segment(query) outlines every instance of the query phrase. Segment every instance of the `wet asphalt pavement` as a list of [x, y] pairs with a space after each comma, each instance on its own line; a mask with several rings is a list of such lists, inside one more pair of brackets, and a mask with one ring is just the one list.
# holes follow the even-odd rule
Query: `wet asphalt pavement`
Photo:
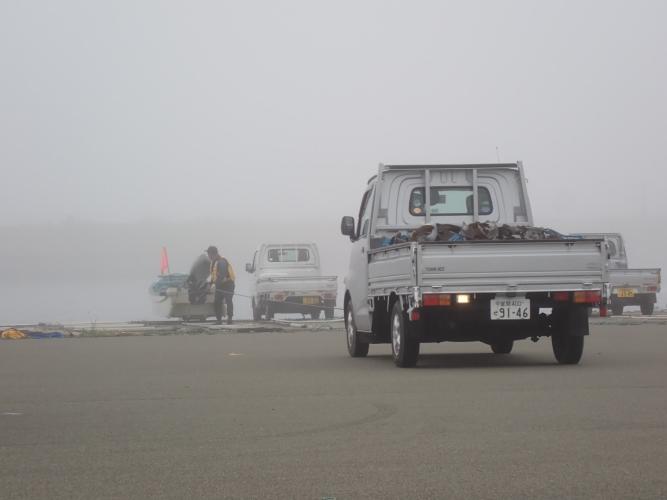
[[658, 323], [592, 327], [581, 366], [557, 366], [548, 340], [518, 342], [512, 355], [495, 355], [483, 344], [425, 345], [418, 369], [394, 368], [387, 346], [372, 346], [368, 359], [351, 359], [346, 355], [342, 331], [161, 336], [0, 341], [0, 498], [227, 498], [667, 498], [667, 325]]

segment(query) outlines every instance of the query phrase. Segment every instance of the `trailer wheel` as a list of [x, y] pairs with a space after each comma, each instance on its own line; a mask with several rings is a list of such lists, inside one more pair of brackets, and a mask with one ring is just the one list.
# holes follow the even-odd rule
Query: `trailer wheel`
[[410, 331], [410, 327], [407, 315], [404, 311], [400, 300], [396, 300], [392, 309], [390, 324], [391, 326], [391, 337], [392, 353], [395, 364], [399, 367], [414, 367], [417, 363], [419, 355], [420, 345]]
[[643, 315], [647, 315], [649, 316], [653, 314], [654, 310], [654, 303], [646, 301], [643, 301], [640, 305], [641, 314]]
[[490, 344], [493, 353], [498, 354], [508, 354], [512, 352], [514, 341], [512, 340], [501, 340]]
[[612, 314], [615, 316], [622, 316], [623, 314], [624, 306], [621, 304], [616, 303], [612, 303], [611, 308]]
[[351, 304], [348, 303], [348, 307], [346, 309], [345, 323], [346, 331], [346, 342], [349, 355], [354, 358], [359, 357], [366, 357], [369, 350], [369, 344], [360, 341], [358, 333], [355, 324]]

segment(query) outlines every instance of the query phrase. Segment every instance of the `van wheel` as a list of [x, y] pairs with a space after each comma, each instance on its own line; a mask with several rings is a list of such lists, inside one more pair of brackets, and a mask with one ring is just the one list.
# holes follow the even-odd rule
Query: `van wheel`
[[411, 333], [407, 315], [403, 310], [400, 300], [397, 300], [393, 305], [390, 323], [391, 329], [391, 337], [392, 353], [395, 365], [399, 367], [414, 367], [417, 363], [419, 355], [420, 345]]
[[490, 344], [493, 353], [498, 354], [508, 354], [512, 352], [514, 341], [512, 340], [501, 340]]
[[616, 304], [612, 303], [611, 308], [612, 314], [615, 316], [622, 316], [623, 314], [624, 306], [621, 304]]
[[360, 341], [358, 333], [356, 330], [352, 309], [349, 303], [346, 312], [345, 322], [346, 332], [346, 339], [348, 352], [350, 356], [354, 358], [359, 357], [366, 357], [369, 350], [369, 344]]
[[642, 315], [652, 315], [654, 311], [654, 303], [650, 302], [643, 302], [640, 304], [640, 308]]
[[256, 305], [254, 297], [252, 300], [252, 306], [253, 320], [256, 321], [261, 321], [262, 317], [261, 315], [261, 311]]

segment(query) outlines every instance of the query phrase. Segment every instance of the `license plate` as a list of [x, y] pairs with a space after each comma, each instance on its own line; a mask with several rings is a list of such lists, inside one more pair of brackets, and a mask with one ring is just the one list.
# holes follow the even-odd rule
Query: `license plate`
[[490, 316], [492, 320], [530, 320], [530, 299], [524, 298], [504, 298], [502, 299], [492, 299], [490, 302]]
[[319, 305], [320, 303], [320, 298], [318, 297], [303, 297], [303, 299], [302, 303], [305, 305]]
[[631, 288], [621, 288], [617, 289], [617, 296], [621, 298], [631, 298], [635, 297], [635, 290]]

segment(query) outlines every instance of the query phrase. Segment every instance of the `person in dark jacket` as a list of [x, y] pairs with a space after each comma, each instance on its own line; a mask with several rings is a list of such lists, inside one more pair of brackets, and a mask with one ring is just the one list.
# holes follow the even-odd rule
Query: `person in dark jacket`
[[218, 325], [222, 323], [222, 309], [223, 299], [227, 307], [227, 323], [232, 325], [233, 309], [233, 298], [235, 286], [235, 274], [233, 269], [227, 259], [221, 256], [216, 246], [210, 246], [206, 252], [211, 262], [211, 282], [215, 287], [215, 292], [214, 305], [217, 322]]

